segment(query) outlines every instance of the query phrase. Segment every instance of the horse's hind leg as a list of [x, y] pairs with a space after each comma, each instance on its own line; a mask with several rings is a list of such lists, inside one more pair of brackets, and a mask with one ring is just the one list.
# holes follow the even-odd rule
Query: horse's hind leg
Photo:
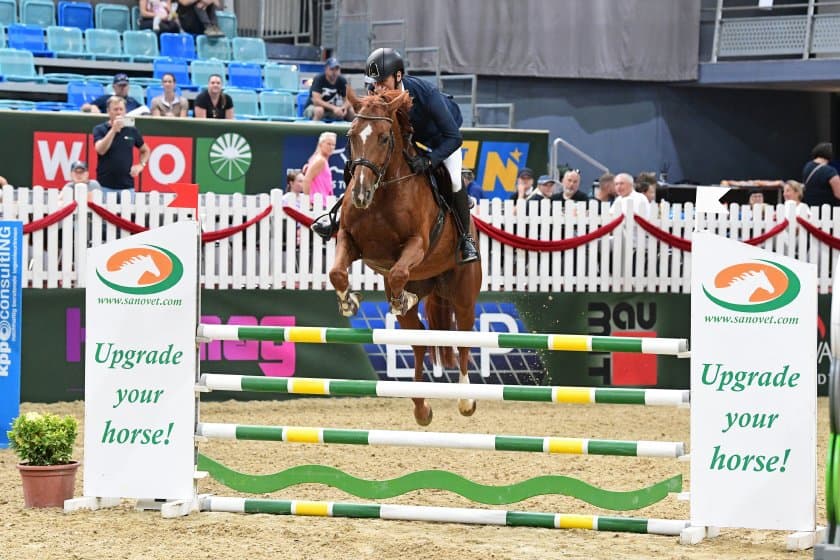
[[[455, 298], [454, 305], [455, 321], [459, 331], [473, 331], [475, 321], [475, 307], [481, 280], [481, 270], [478, 262], [474, 262], [461, 267], [459, 282], [463, 285], [470, 286], [469, 292], [460, 291], [461, 298]], [[460, 376], [459, 383], [469, 383], [468, 371], [471, 348], [462, 346], [458, 347]], [[471, 416], [476, 411], [476, 402], [472, 399], [462, 399], [458, 401], [459, 412], [465, 416]]]
[[[414, 405], [414, 417], [419, 426], [426, 426], [431, 423], [433, 416], [432, 408], [425, 398], [412, 398]], [[417, 305], [415, 305], [406, 313], [396, 317], [402, 329], [424, 329], [423, 325], [419, 318]], [[412, 349], [414, 353], [415, 361], [415, 371], [414, 380], [419, 382], [423, 380], [424, 359], [427, 349], [425, 346], [413, 346]], [[386, 295], [390, 297], [390, 289], [386, 286]]]

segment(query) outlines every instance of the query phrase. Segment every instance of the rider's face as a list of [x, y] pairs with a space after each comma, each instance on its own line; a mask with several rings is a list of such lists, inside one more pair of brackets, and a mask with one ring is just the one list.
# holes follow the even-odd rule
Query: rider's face
[[385, 79], [376, 83], [374, 86], [374, 93], [380, 94], [384, 92], [389, 90], [393, 90], [397, 89], [397, 84], [395, 76], [391, 75]]

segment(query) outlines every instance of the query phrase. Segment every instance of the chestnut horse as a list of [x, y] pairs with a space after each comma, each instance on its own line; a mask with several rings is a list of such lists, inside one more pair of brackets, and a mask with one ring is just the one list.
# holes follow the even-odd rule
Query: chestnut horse
[[[419, 302], [425, 298], [425, 310], [430, 330], [473, 330], [476, 304], [482, 278], [481, 266], [478, 261], [459, 266], [456, 262], [458, 231], [451, 213], [442, 211], [437, 204], [428, 176], [413, 174], [405, 160], [406, 154], [414, 155], [415, 149], [410, 140], [411, 128], [408, 117], [411, 101], [408, 92], [391, 91], [380, 95], [369, 95], [355, 104], [356, 116], [348, 133], [353, 158], [351, 162], [352, 178], [343, 199], [334, 263], [329, 275], [338, 297], [339, 310], [345, 317], [353, 316], [359, 309], [359, 295], [349, 291], [348, 269], [353, 262], [359, 259], [384, 277], [386, 298], [402, 329], [424, 329], [418, 313]], [[422, 398], [414, 398], [414, 415], [419, 425], [428, 425], [432, 419], [432, 407]], [[454, 367], [455, 355], [450, 346], [431, 353], [434, 363]], [[426, 346], [414, 346], [415, 380], [422, 381]], [[460, 383], [468, 383], [469, 347], [459, 347]], [[463, 399], [458, 404], [461, 415], [469, 416], [475, 412], [475, 401]], [[475, 237], [474, 226], [471, 222], [470, 227]]]

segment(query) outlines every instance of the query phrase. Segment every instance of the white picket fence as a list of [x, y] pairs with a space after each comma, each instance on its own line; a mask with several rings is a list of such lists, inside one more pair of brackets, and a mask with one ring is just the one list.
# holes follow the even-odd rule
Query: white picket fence
[[[691, 253], [674, 248], [643, 231], [629, 215], [621, 224], [608, 235], [568, 251], [539, 252], [517, 249], [479, 234], [485, 291], [577, 292], [690, 292]], [[272, 207], [267, 217], [241, 232], [217, 241], [203, 244], [201, 280], [206, 288], [291, 289], [331, 289], [328, 277], [334, 254], [334, 240], [326, 244], [283, 212], [281, 191], [275, 190], [269, 194], [251, 195], [201, 194], [199, 212], [205, 233], [240, 225]], [[166, 208], [174, 194], [137, 193], [134, 200], [118, 202], [113, 194], [104, 200], [100, 191], [89, 193], [84, 189], [4, 188], [2, 192], [2, 219], [31, 223], [77, 202], [74, 212], [54, 225], [25, 235], [25, 286], [41, 288], [84, 287], [86, 248], [131, 235], [93, 212], [87, 199], [128, 221], [147, 227], [157, 227], [190, 217], [190, 210]], [[793, 205], [752, 210], [747, 206], [731, 205], [728, 215], [709, 216], [697, 226], [740, 241], [761, 235], [788, 218], [787, 229], [760, 245], [767, 250], [818, 264], [819, 293], [829, 293], [836, 253], [798, 225]], [[486, 199], [473, 211], [476, 217], [511, 234], [545, 241], [574, 238], [589, 233], [616, 219], [596, 202], [568, 204], [556, 202], [528, 203]], [[690, 239], [696, 224], [692, 205], [654, 205], [650, 223], [678, 237]], [[832, 236], [840, 237], [840, 214], [827, 207], [811, 209], [807, 220]], [[353, 290], [382, 290], [382, 277], [356, 262], [351, 271]], [[305, 196], [299, 200], [312, 218], [323, 212], [309, 210]]]

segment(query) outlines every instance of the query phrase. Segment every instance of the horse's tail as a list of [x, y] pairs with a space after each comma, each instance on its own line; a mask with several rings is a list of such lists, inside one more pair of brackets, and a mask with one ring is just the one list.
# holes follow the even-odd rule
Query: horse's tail
[[[450, 302], [444, 300], [436, 294], [432, 293], [427, 298], [425, 304], [425, 312], [430, 330], [456, 330], [454, 318], [454, 309]], [[437, 369], [441, 367], [453, 368], [458, 367], [453, 346], [446, 346], [444, 347], [432, 347], [429, 349], [433, 365]]]

